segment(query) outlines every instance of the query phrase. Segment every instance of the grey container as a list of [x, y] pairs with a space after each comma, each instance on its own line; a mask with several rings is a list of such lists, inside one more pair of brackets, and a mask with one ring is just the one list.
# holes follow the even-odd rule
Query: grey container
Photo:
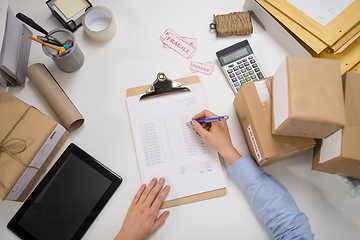
[[42, 47], [45, 54], [51, 58], [62, 71], [70, 73], [78, 70], [83, 66], [84, 62], [84, 55], [77, 44], [76, 41], [74, 34], [70, 31], [66, 29], [55, 29], [51, 31], [50, 30], [49, 35], [54, 37], [59, 40], [59, 41], [64, 42], [67, 40], [72, 40], [73, 42], [73, 46], [66, 55], [62, 56], [57, 56], [57, 51], [44, 45]]

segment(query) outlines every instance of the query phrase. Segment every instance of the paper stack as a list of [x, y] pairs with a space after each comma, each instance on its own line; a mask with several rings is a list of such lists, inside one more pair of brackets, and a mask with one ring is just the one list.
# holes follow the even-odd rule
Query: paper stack
[[15, 17], [13, 13], [8, 5], [8, 1], [1, 1], [0, 4], [0, 83], [3, 87], [12, 86], [25, 86], [26, 73], [25, 72], [27, 68], [31, 44], [31, 40], [22, 34], [32, 35], [31, 31]]
[[327, 1], [319, 0], [308, 1], [292, 0], [254, 0], [260, 5], [288, 31], [313, 57], [321, 58], [336, 59], [340, 60], [341, 64], [341, 73], [348, 71], [355, 72], [359, 69], [360, 65], [360, 1], [348, 0], [350, 1], [337, 1], [331, 0]]

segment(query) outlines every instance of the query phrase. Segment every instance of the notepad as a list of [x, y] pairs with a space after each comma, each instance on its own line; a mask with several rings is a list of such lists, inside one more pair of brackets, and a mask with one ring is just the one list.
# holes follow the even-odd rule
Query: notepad
[[145, 100], [139, 101], [140, 95], [131, 96], [127, 98], [127, 103], [138, 163], [142, 182], [148, 184], [153, 177], [165, 177], [166, 181], [165, 184], [171, 185], [171, 189], [164, 201], [168, 201], [197, 194], [225, 188], [225, 182], [217, 152], [213, 149], [186, 124], [196, 114], [206, 108], [206, 104], [200, 83], [197, 83], [186, 86], [192, 91], [167, 95]]
[[59, 10], [64, 14], [67, 19], [70, 19], [78, 13], [86, 8], [90, 5], [87, 1], [83, 0], [56, 0], [54, 3]]

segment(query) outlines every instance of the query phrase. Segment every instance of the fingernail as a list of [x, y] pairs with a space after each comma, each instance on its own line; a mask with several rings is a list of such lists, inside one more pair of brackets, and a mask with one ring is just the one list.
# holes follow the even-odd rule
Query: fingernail
[[160, 180], [162, 182], [166, 181], [165, 180], [165, 178], [161, 177]]
[[152, 182], [156, 182], [157, 180], [157, 178], [153, 178], [152, 181]]

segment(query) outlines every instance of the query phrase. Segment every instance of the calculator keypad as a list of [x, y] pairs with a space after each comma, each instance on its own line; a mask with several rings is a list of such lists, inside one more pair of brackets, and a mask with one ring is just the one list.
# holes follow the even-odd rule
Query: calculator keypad
[[236, 94], [238, 90], [241, 85], [247, 82], [248, 82], [264, 78], [264, 75], [261, 70], [254, 56], [250, 55], [242, 59], [237, 61], [236, 63], [234, 62], [229, 65], [223, 67], [227, 73], [227, 77], [231, 80], [230, 84], [232, 83], [234, 87], [233, 89]]

